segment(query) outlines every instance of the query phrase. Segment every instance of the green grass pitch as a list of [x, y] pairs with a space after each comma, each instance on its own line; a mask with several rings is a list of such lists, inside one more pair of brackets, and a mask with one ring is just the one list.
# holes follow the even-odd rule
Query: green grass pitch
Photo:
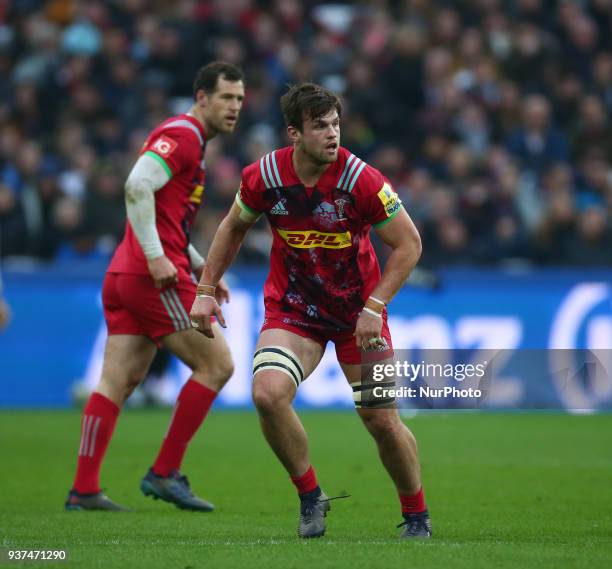
[[425, 489], [433, 521], [434, 538], [427, 542], [398, 542], [395, 525], [401, 521], [394, 491], [376, 456], [375, 448], [353, 413], [302, 413], [320, 482], [330, 496], [349, 491], [352, 498], [333, 502], [325, 538], [303, 542], [296, 537], [297, 502], [294, 490], [260, 434], [257, 418], [253, 413], [213, 412], [192, 444], [184, 466], [195, 491], [218, 505], [214, 514], [183, 512], [165, 503], [142, 498], [137, 484], [155, 455], [169, 417], [169, 411], [128, 411], [122, 415], [103, 470], [103, 485], [110, 497], [136, 510], [126, 514], [64, 512], [62, 506], [71, 480], [78, 443], [78, 412], [0, 412], [0, 548], [37, 549], [67, 549], [70, 560], [53, 566], [88, 568], [130, 567], [163, 568], [340, 568], [344, 567], [483, 568], [612, 567], [612, 415], [572, 416], [557, 414], [431, 414], [407, 420], [419, 440]]

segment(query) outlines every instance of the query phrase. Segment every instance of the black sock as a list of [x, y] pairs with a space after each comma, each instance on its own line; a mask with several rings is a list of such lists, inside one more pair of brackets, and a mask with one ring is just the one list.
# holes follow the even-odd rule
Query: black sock
[[299, 494], [299, 496], [300, 500], [313, 500], [317, 498], [321, 495], [322, 491], [318, 485], [315, 489], [309, 492]]

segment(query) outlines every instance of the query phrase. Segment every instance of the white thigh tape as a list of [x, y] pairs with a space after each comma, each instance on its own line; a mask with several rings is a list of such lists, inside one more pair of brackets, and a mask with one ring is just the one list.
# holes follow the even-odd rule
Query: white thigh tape
[[304, 372], [302, 364], [296, 354], [286, 347], [280, 346], [268, 346], [258, 349], [254, 355], [253, 368], [253, 377], [259, 372], [265, 370], [275, 370], [286, 374], [294, 381], [297, 387], [304, 379]]

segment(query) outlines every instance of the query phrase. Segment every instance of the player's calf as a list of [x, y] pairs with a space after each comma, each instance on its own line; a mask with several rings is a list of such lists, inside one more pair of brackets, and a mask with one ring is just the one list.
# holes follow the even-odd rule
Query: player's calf
[[399, 526], [404, 528], [401, 534], [402, 539], [431, 537], [431, 524], [421, 484], [416, 441], [409, 429], [404, 425], [395, 409], [361, 409], [359, 413], [367, 429], [376, 441], [382, 462], [397, 488], [403, 515], [405, 521]]

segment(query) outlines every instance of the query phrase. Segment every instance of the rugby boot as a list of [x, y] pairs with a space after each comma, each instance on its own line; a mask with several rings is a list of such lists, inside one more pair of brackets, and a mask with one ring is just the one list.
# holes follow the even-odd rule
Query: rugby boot
[[302, 538], [315, 538], [323, 536], [325, 532], [325, 518], [328, 512], [331, 508], [328, 497], [322, 491], [318, 490], [318, 494], [314, 492], [307, 493], [300, 496], [300, 514], [298, 530], [298, 536]]
[[175, 504], [178, 508], [182, 509], [195, 511], [210, 512], [214, 510], [214, 505], [207, 501], [195, 496], [191, 490], [188, 479], [177, 470], [172, 471], [168, 477], [157, 476], [150, 468], [141, 482], [140, 489], [145, 496], [151, 496], [155, 499], [161, 499], [167, 502]]
[[80, 494], [74, 490], [70, 490], [65, 505], [65, 509], [69, 511], [95, 510], [102, 511], [117, 511], [126, 512], [130, 510], [113, 502], [101, 491], [97, 493], [87, 494]]
[[400, 535], [400, 539], [426, 539], [431, 538], [432, 534], [431, 523], [428, 510], [415, 514], [404, 514], [405, 521], [396, 527], [404, 527]]

